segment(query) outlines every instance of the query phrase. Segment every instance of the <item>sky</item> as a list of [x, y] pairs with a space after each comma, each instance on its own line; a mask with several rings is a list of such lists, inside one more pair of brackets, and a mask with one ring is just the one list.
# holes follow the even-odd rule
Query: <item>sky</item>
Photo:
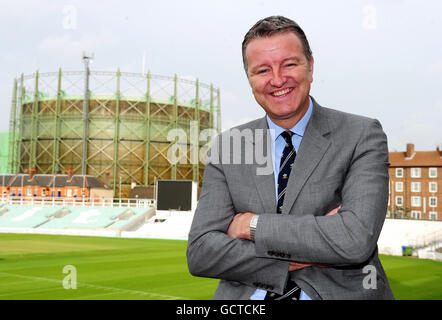
[[379, 119], [387, 135], [390, 151], [405, 151], [405, 143], [414, 143], [416, 151], [435, 150], [436, 146], [442, 146], [442, 18], [442, 2], [437, 0], [347, 0], [321, 1], [274, 0], [270, 1], [236, 0], [139, 1], [59, 0], [0, 0], [0, 109], [0, 132], [8, 131], [14, 77], [35, 72], [54, 72], [61, 68], [65, 70], [83, 70], [82, 51], [95, 53], [91, 70], [98, 71], [150, 72], [161, 75], [197, 79], [220, 88], [222, 130], [263, 116], [264, 112], [254, 99], [242, 65], [241, 43], [245, 34], [256, 21], [270, 15], [284, 15], [296, 21], [303, 29], [308, 37], [315, 61], [311, 94], [320, 105]]

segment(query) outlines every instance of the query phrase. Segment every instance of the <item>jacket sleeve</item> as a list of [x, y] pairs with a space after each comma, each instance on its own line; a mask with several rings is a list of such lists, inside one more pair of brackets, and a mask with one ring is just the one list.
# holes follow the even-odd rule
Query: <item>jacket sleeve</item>
[[257, 257], [274, 257], [274, 252], [283, 253], [281, 259], [302, 262], [328, 264], [336, 266], [354, 265], [367, 261], [375, 250], [385, 217], [388, 199], [388, 150], [386, 136], [377, 120], [366, 121], [358, 139], [343, 184], [341, 193], [342, 207], [336, 214], [331, 216], [317, 215], [300, 215], [292, 214], [288, 215], [266, 214], [260, 216], [255, 236]]
[[285, 286], [288, 276], [288, 270], [289, 262], [280, 260], [257, 257], [255, 243], [247, 240], [230, 238], [226, 233], [235, 213], [234, 208], [225, 176], [223, 172], [223, 165], [213, 157], [206, 165], [202, 190], [189, 235], [187, 251], [187, 260], [190, 273], [195, 276], [215, 278], [239, 282], [247, 285], [277, 292], [281, 294]]

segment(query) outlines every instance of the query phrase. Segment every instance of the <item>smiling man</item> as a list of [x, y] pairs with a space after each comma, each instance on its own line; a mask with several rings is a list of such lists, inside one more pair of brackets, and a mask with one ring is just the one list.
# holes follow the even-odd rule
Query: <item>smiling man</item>
[[310, 95], [314, 62], [308, 41], [302, 29], [292, 20], [278, 15], [259, 20], [245, 36], [242, 47], [244, 66], [255, 99], [267, 116], [234, 128], [236, 130], [268, 130], [263, 139], [256, 135], [251, 144], [255, 152], [262, 141], [270, 145], [273, 173], [268, 175], [257, 174], [258, 163], [222, 163], [224, 148], [220, 148], [220, 142], [230, 138], [228, 131], [220, 135], [212, 148], [217, 148], [206, 165], [203, 187], [190, 232], [187, 253], [189, 270], [193, 275], [221, 279], [215, 294], [214, 299], [256, 299], [279, 300], [334, 299], [393, 299], [392, 293], [377, 253], [377, 242], [386, 214], [388, 190], [388, 153], [386, 136], [377, 120], [341, 112], [320, 106]]
[[263, 37], [255, 39], [248, 44], [245, 54], [247, 63], [247, 73], [254, 97], [261, 106], [272, 121], [281, 127], [288, 129], [292, 128], [305, 114], [309, 105], [309, 99], [310, 85], [313, 80], [313, 56], [308, 58], [304, 55], [301, 41], [295, 33], [286, 31], [274, 35], [270, 37]]

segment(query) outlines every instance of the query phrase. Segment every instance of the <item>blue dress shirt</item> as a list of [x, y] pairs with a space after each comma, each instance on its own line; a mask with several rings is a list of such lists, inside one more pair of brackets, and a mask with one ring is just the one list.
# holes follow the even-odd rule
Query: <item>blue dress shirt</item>
[[[284, 139], [281, 135], [282, 132], [287, 130], [276, 125], [267, 115], [266, 117], [271, 136], [271, 141], [272, 159], [274, 166], [275, 192], [275, 198], [277, 202], [278, 193], [277, 189], [278, 183], [278, 176], [280, 165], [280, 161], [275, 161], [275, 159], [281, 160], [280, 159], [286, 143]], [[303, 117], [290, 129], [294, 134], [292, 137], [292, 143], [297, 153], [298, 152], [304, 133], [311, 116], [313, 108], [313, 104], [311, 99], [309, 96], [309, 106], [307, 111]], [[263, 300], [267, 292], [267, 291], [261, 289], [257, 289], [250, 298], [250, 300]], [[311, 298], [301, 289], [300, 300], [311, 300]]]

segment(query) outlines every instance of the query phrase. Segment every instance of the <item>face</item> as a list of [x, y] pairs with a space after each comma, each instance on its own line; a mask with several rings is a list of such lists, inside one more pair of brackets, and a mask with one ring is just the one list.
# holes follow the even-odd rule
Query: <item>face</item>
[[312, 76], [313, 72], [313, 57], [309, 63], [304, 54], [301, 40], [292, 32], [283, 32], [267, 37], [259, 38], [251, 40], [247, 46], [245, 53], [247, 60], [247, 75], [255, 98], [273, 122], [286, 129], [292, 128], [302, 117], [308, 109], [310, 85], [313, 80]]

